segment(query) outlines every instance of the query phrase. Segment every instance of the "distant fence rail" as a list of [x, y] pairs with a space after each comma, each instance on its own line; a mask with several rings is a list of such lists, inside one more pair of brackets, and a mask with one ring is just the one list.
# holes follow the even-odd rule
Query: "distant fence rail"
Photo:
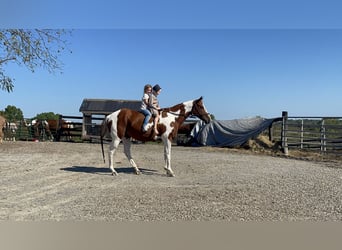
[[342, 153], [342, 117], [319, 117], [311, 116], [313, 117], [305, 116], [302, 117], [298, 116], [288, 116], [288, 114], [285, 110], [280, 118], [273, 124], [273, 138], [281, 142], [281, 145], [285, 154], [288, 154], [288, 150], [292, 148], [293, 149], [309, 150], [318, 151], [322, 153]]

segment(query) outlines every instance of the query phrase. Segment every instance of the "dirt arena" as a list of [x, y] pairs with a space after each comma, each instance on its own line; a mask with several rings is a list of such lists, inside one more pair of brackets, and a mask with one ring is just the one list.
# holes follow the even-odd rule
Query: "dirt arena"
[[[40, 142], [5, 142], [0, 145], [0, 220], [21, 221], [182, 221], [333, 221], [342, 221], [342, 161], [331, 161], [303, 160], [230, 149], [185, 147], [176, 146], [172, 147], [172, 167], [177, 177], [166, 177], [164, 169], [163, 148], [161, 143], [139, 144], [132, 144], [132, 153], [142, 171], [142, 175], [135, 175], [124, 157], [122, 144], [116, 155], [116, 169], [120, 176], [112, 176], [102, 158], [100, 145], [86, 143]], [[105, 145], [106, 152], [109, 145]]]

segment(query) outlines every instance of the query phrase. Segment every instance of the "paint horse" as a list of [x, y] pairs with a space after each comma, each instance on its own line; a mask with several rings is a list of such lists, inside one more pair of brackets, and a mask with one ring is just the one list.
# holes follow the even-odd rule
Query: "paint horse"
[[[103, 146], [103, 139], [106, 134], [109, 134], [111, 138], [109, 149], [109, 167], [113, 175], [117, 175], [113, 165], [113, 157], [121, 141], [123, 142], [124, 148], [124, 152], [130, 164], [134, 169], [136, 174], [140, 174], [140, 170], [132, 157], [130, 148], [131, 144], [131, 138], [141, 141], [152, 141], [156, 139], [156, 135], [153, 128], [153, 118], [151, 118], [147, 126], [148, 130], [144, 134], [141, 130], [144, 116], [141, 112], [123, 108], [114, 112], [106, 117], [102, 123], [101, 136], [101, 145], [103, 158], [105, 162]], [[165, 168], [167, 176], [173, 177], [174, 173], [171, 167], [171, 147], [173, 139], [177, 136], [178, 130], [179, 128], [186, 118], [192, 115], [196, 116], [204, 121], [204, 122], [209, 123], [211, 119], [203, 103], [202, 96], [196, 100], [187, 101], [169, 108], [164, 108], [159, 111], [160, 119], [157, 128], [161, 139], [164, 145], [164, 150]]]

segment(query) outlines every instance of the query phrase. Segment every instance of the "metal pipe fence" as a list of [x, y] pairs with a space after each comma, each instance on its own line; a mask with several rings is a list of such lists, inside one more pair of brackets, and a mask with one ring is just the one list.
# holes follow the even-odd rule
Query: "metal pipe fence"
[[282, 114], [282, 119], [278, 119], [278, 121], [273, 124], [273, 139], [280, 141], [283, 151], [287, 155], [289, 149], [294, 149], [318, 151], [322, 153], [342, 153], [342, 117], [313, 117], [305, 116], [301, 117], [297, 116], [288, 116], [288, 114], [285, 110]]

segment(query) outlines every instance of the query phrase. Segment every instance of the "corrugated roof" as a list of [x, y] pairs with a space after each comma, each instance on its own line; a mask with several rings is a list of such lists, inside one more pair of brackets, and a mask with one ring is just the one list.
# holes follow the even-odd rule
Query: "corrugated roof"
[[109, 114], [119, 109], [123, 108], [127, 108], [135, 110], [139, 110], [140, 109], [141, 101], [139, 100], [124, 100], [104, 99], [84, 99], [80, 107], [79, 111], [83, 113], [89, 113], [96, 114], [94, 113], [103, 114]]

